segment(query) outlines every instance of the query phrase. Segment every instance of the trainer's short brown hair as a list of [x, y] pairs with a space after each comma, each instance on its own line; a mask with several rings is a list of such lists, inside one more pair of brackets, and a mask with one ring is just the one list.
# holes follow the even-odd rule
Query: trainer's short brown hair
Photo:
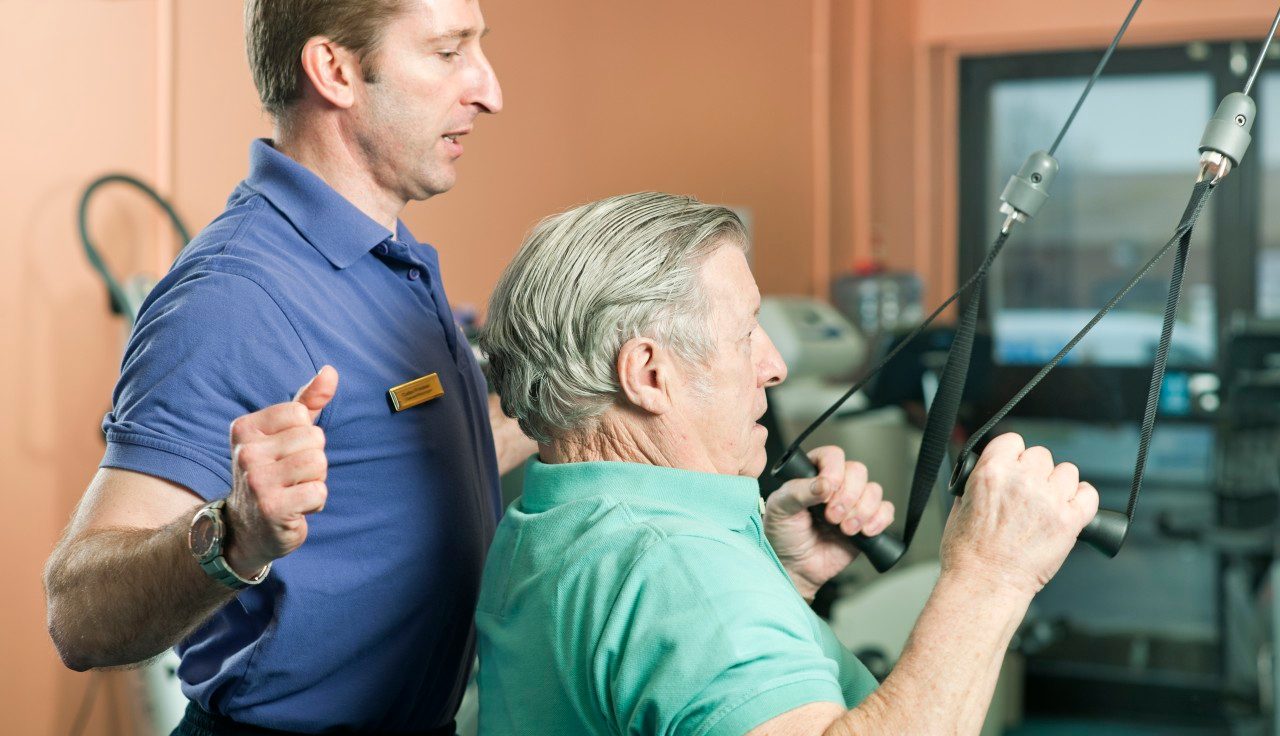
[[245, 26], [248, 61], [264, 108], [278, 119], [291, 104], [300, 98], [303, 73], [300, 57], [307, 40], [317, 36], [323, 36], [355, 53], [363, 61], [365, 80], [374, 81], [373, 55], [377, 50], [387, 23], [403, 10], [404, 0], [245, 0]]

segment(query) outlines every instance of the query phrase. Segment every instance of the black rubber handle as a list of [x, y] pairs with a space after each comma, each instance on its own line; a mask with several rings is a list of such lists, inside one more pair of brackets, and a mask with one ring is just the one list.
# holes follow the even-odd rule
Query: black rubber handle
[[[1129, 519], [1125, 513], [1100, 507], [1095, 516], [1082, 530], [1078, 536], [1079, 540], [1085, 542], [1112, 559], [1117, 555], [1124, 543], [1129, 529]], [[966, 455], [963, 461], [956, 464], [950, 483], [950, 492], [956, 496], [961, 496], [977, 463], [977, 457], [971, 453]]]
[[[868, 560], [877, 571], [882, 573], [887, 571], [895, 565], [905, 552], [905, 546], [900, 539], [886, 532], [872, 537], [859, 533], [850, 537], [851, 541]], [[818, 473], [816, 466], [800, 451], [792, 453], [786, 461], [774, 469], [772, 474], [777, 478], [785, 480], [816, 477]], [[825, 504], [820, 504], [809, 508], [815, 520], [830, 525], [825, 519]]]

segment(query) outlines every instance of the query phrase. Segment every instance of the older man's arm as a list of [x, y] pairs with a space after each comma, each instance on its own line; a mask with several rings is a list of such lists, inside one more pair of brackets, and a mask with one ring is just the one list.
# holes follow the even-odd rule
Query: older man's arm
[[978, 734], [986, 715], [1007, 646], [1023, 617], [1031, 597], [975, 575], [951, 574], [941, 577], [902, 656], [887, 680], [852, 711], [828, 702], [813, 703], [791, 711], [769, 721], [750, 732], [752, 736], [783, 735], [866, 736], [884, 734]]
[[1037, 447], [1026, 449], [1017, 435], [1004, 435], [991, 442], [973, 475], [963, 499], [954, 506], [942, 544], [943, 573], [897, 665], [886, 681], [857, 707], [848, 711], [829, 703], [813, 703], [782, 714], [754, 729], [751, 734], [846, 736], [876, 734], [978, 733], [986, 715], [1005, 651], [1033, 596], [1056, 572], [1074, 544], [1076, 536], [1097, 511], [1097, 491], [1079, 480], [1077, 468], [1066, 463], [1055, 467], [1047, 450]]

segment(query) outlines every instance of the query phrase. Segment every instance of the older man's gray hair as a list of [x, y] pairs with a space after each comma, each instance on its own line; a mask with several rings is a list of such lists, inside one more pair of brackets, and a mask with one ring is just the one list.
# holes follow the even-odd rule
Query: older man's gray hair
[[747, 236], [741, 221], [731, 210], [682, 196], [648, 192], [617, 196], [583, 205], [546, 219], [533, 230], [503, 274], [493, 294], [479, 344], [489, 359], [492, 378], [506, 414], [516, 418], [527, 435], [542, 443], [587, 429], [614, 401], [620, 389], [616, 374], [616, 358], [623, 343], [635, 337], [649, 337], [668, 347], [689, 365], [704, 365], [714, 344], [708, 321], [708, 305], [698, 281], [703, 260], [724, 244], [746, 250]]

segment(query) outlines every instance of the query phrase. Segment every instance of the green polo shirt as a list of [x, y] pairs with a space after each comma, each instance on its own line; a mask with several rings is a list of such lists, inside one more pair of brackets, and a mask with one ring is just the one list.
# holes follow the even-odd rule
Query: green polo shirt
[[481, 734], [741, 734], [778, 715], [815, 701], [855, 707], [876, 687], [875, 679], [801, 599], [763, 534], [757, 481], [752, 479], [628, 463], [598, 462], [551, 465], [534, 462], [528, 468], [523, 496], [510, 507], [500, 524], [487, 560], [478, 604], [480, 723]]

